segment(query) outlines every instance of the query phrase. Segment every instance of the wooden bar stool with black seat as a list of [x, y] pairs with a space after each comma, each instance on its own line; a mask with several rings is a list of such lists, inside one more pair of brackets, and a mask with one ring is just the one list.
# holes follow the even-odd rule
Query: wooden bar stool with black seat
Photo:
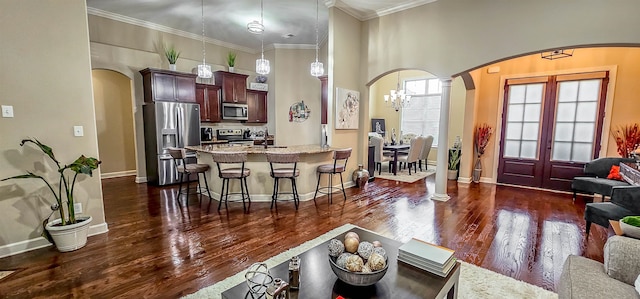
[[185, 179], [187, 184], [186, 188], [187, 198], [187, 202], [189, 197], [189, 187], [191, 174], [196, 174], [197, 178], [197, 192], [194, 194], [200, 194], [200, 199], [201, 201], [203, 192], [200, 183], [200, 174], [202, 174], [205, 184], [207, 195], [211, 201], [212, 197], [208, 185], [206, 173], [210, 168], [209, 164], [186, 163], [186, 150], [183, 148], [169, 148], [168, 150], [173, 159], [177, 171], [179, 175], [179, 188], [177, 198], [179, 200], [183, 190], [182, 186]]
[[[318, 176], [318, 180], [316, 190], [314, 196], [314, 202], [318, 193], [327, 194], [329, 203], [332, 203], [332, 194], [336, 189], [342, 191], [345, 201], [346, 199], [346, 195], [343, 182], [342, 174], [346, 169], [347, 161], [351, 154], [352, 150], [351, 148], [335, 150], [333, 154], [333, 164], [329, 164], [319, 165], [317, 168]], [[334, 174], [339, 174], [341, 182], [341, 188], [333, 187], [332, 178]], [[329, 174], [329, 181], [327, 187], [320, 187], [320, 181], [322, 174]]]
[[[224, 197], [225, 206], [228, 210], [228, 199], [229, 195], [240, 194], [243, 205], [243, 209], [245, 213], [249, 211], [246, 205], [246, 201], [248, 201], [250, 206], [251, 201], [248, 189], [247, 180], [246, 178], [250, 175], [250, 169], [244, 167], [247, 160], [247, 152], [213, 152], [212, 157], [218, 168], [219, 177], [223, 179], [222, 184], [222, 189], [220, 195], [220, 200], [218, 208], [219, 211]], [[229, 179], [238, 179], [240, 182], [241, 193], [229, 193]], [[223, 169], [221, 164], [234, 164], [229, 167]]]
[[[274, 177], [274, 182], [271, 206], [272, 209], [275, 204], [277, 206], [278, 195], [287, 194], [292, 194], [296, 210], [298, 209], [299, 201], [299, 197], [296, 184], [296, 179], [300, 173], [299, 169], [297, 169], [297, 163], [299, 160], [299, 155], [296, 153], [272, 153], [266, 152], [267, 161], [270, 163], [270, 174], [273, 179]], [[290, 179], [292, 188], [291, 193], [282, 193], [278, 191], [279, 187], [279, 179]], [[285, 164], [292, 165], [292, 167], [278, 168], [274, 167], [274, 164]]]

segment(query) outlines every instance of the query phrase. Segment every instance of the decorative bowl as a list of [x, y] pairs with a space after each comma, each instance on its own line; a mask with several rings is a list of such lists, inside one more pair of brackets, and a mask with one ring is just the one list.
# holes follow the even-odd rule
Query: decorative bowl
[[367, 286], [372, 285], [376, 283], [383, 278], [387, 271], [389, 266], [388, 263], [388, 259], [386, 259], [386, 265], [382, 270], [374, 271], [370, 273], [362, 273], [352, 272], [342, 268], [337, 265], [335, 261], [336, 258], [329, 256], [329, 262], [332, 270], [338, 279], [350, 285], [357, 286]]
[[633, 226], [623, 222], [621, 218], [619, 222], [621, 230], [624, 234], [625, 235], [633, 238], [640, 239], [640, 227]]

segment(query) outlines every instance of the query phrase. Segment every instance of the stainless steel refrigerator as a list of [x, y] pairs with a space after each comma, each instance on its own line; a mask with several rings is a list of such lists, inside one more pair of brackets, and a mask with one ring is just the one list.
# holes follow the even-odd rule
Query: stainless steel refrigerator
[[[198, 104], [175, 102], [163, 102], [158, 101], [151, 103], [146, 103], [143, 108], [145, 138], [147, 179], [149, 183], [159, 185], [173, 184], [178, 182], [178, 175], [172, 158], [169, 154], [167, 149], [171, 147], [182, 148], [186, 146], [195, 146], [200, 145], [200, 108]], [[196, 163], [196, 158], [195, 152], [187, 151], [187, 163]]]

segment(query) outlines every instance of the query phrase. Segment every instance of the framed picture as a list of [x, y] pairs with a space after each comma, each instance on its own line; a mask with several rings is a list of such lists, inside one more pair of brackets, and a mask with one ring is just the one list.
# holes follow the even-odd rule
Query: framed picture
[[379, 134], [384, 137], [385, 135], [386, 130], [385, 127], [385, 119], [381, 119], [373, 118], [371, 120], [371, 132], [375, 132]]
[[358, 129], [359, 115], [359, 92], [342, 88], [336, 88], [336, 110], [335, 129]]

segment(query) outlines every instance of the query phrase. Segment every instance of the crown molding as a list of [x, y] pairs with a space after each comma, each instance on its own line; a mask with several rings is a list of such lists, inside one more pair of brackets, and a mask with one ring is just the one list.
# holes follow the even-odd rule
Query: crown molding
[[[137, 19], [90, 7], [87, 7], [87, 13], [96, 16], [102, 17], [113, 20], [150, 29], [176, 35], [200, 41], [202, 41], [202, 35], [200, 35], [172, 28], [162, 25]], [[211, 38], [205, 37], [205, 42], [220, 46], [253, 54], [259, 53], [259, 51], [251, 48], [245, 47]]]
[[280, 44], [276, 43], [272, 45], [274, 49], [292, 49], [311, 50], [315, 50], [316, 45], [314, 44]]
[[325, 6], [329, 7], [335, 7], [341, 10], [355, 18], [361, 21], [365, 21], [409, 9], [419, 6], [437, 1], [438, 0], [416, 0], [410, 1], [391, 7], [377, 10], [370, 13], [364, 13], [358, 10], [351, 7], [345, 3], [341, 0], [329, 0], [324, 2]]

